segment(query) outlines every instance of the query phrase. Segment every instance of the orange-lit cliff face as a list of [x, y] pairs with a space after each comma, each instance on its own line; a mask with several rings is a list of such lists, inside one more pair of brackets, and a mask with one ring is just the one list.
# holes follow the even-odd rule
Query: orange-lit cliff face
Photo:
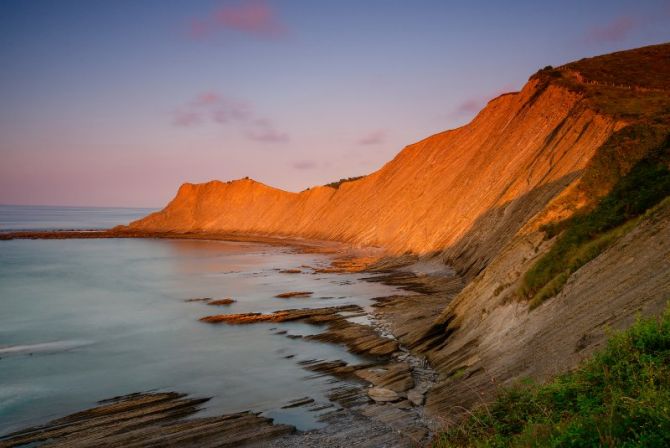
[[536, 80], [529, 82], [521, 92], [503, 95], [494, 100], [467, 126], [437, 134], [407, 147], [381, 169], [359, 180], [341, 184], [339, 189], [318, 187], [299, 193], [285, 192], [248, 179], [200, 184], [184, 184], [165, 209], [129, 225], [134, 230], [182, 232], [242, 232], [344, 241], [358, 245], [382, 246], [394, 254], [409, 251], [421, 254], [442, 250], [450, 260], [458, 258], [458, 266], [462, 271], [482, 269], [493, 249], [499, 249], [519, 228], [580, 175], [580, 171], [617, 126], [614, 120], [597, 114], [585, 106], [579, 95], [554, 85], [542, 89]]
[[337, 240], [355, 244], [382, 246], [392, 253], [438, 254], [461, 274], [465, 289], [448, 288], [412, 299], [386, 302], [383, 309], [392, 322], [393, 332], [404, 345], [426, 357], [442, 378], [426, 397], [428, 411], [450, 416], [456, 407], [463, 408], [480, 403], [485, 394], [494, 395], [499, 384], [509, 384], [521, 378], [544, 379], [572, 367], [604, 342], [607, 328], [624, 328], [638, 312], [657, 316], [666, 305], [670, 283], [669, 257], [670, 205], [666, 204], [594, 259], [572, 273], [560, 292], [533, 311], [517, 293], [526, 273], [555, 243], [539, 228], [542, 223], [557, 222], [608, 191], [634, 164], [668, 138], [670, 96], [670, 43], [581, 60], [555, 69], [539, 71], [520, 93], [506, 94], [492, 101], [468, 126], [438, 134], [407, 147], [378, 171], [356, 181], [344, 183], [337, 189], [322, 186], [297, 194], [274, 189], [251, 180], [181, 186], [176, 198], [163, 210], [131, 224], [130, 229], [141, 232], [238, 232]]

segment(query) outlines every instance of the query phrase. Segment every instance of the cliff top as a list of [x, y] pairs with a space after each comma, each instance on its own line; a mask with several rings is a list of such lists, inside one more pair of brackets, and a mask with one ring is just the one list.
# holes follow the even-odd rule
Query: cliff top
[[655, 122], [661, 124], [670, 122], [670, 42], [629, 50], [621, 51], [600, 56], [586, 58], [555, 68], [548, 66], [531, 76], [530, 80], [538, 80], [542, 85], [558, 84], [584, 96], [596, 111], [629, 122], [640, 121]]
[[597, 82], [612, 85], [629, 86], [644, 89], [670, 90], [670, 43], [665, 43], [629, 50], [616, 52], [596, 57], [586, 58], [567, 64], [561, 68], [578, 71], [583, 77], [585, 81]]

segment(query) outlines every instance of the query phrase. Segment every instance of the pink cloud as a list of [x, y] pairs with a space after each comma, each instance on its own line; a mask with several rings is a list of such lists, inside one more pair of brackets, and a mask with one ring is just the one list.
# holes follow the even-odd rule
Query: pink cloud
[[382, 130], [376, 130], [364, 136], [358, 140], [358, 144], [363, 145], [375, 145], [383, 143], [386, 139], [386, 132]]
[[173, 122], [178, 125], [187, 126], [200, 123], [206, 121], [211, 121], [222, 124], [234, 121], [246, 121], [252, 117], [253, 113], [251, 106], [247, 102], [225, 97], [215, 92], [203, 92], [195, 97], [194, 99], [177, 109], [174, 113]]
[[223, 100], [218, 93], [209, 91], [210, 92], [204, 92], [197, 96], [197, 97], [194, 101], [195, 104], [205, 105], [218, 103]]
[[210, 27], [209, 23], [205, 20], [197, 19], [193, 19], [189, 25], [188, 33], [190, 37], [196, 39], [200, 39], [206, 36], [210, 33]]
[[586, 32], [583, 40], [590, 43], [595, 43], [599, 44], [606, 43], [619, 42], [625, 39], [639, 24], [637, 20], [628, 16], [622, 16], [602, 26], [595, 26]]
[[306, 160], [302, 161], [298, 161], [292, 164], [293, 168], [300, 170], [308, 170], [316, 168], [317, 166], [316, 162], [309, 160]]
[[257, 114], [250, 103], [238, 99], [230, 98], [213, 91], [205, 91], [173, 112], [172, 122], [174, 126], [183, 127], [190, 127], [208, 123], [222, 125], [236, 125], [241, 126], [248, 138], [252, 140], [273, 143], [285, 142], [289, 140], [288, 134], [276, 129], [270, 120]]
[[234, 4], [222, 6], [210, 13], [207, 17], [192, 20], [189, 26], [189, 34], [192, 38], [199, 39], [220, 31], [232, 31], [265, 38], [277, 38], [286, 35], [287, 28], [279, 18], [275, 10], [264, 0], [241, 0]]
[[247, 132], [247, 137], [252, 140], [270, 143], [283, 143], [289, 141], [289, 136], [287, 133], [283, 132], [277, 130], [272, 127], [261, 127], [256, 129], [252, 129]]
[[179, 126], [189, 126], [207, 121], [223, 124], [235, 121], [246, 121], [252, 118], [253, 114], [250, 105], [244, 102], [230, 98], [224, 97], [215, 92], [203, 92], [192, 100], [180, 107], [174, 112], [173, 123]]
[[265, 1], [257, 0], [251, 1], [247, 0], [237, 5], [223, 7], [214, 13], [215, 21], [223, 27], [253, 34], [275, 36], [283, 34], [287, 28], [280, 22], [274, 10]]
[[248, 121], [253, 115], [251, 106], [244, 102], [230, 101], [224, 101], [217, 104], [211, 111], [211, 117], [213, 121], [222, 124], [234, 121]]
[[187, 127], [192, 126], [201, 122], [203, 117], [198, 113], [194, 111], [186, 110], [179, 110], [174, 113], [173, 120], [173, 124], [176, 126]]
[[278, 143], [287, 142], [289, 138], [288, 134], [277, 130], [269, 119], [265, 118], [256, 118], [253, 122], [254, 128], [249, 131], [247, 135], [250, 139], [265, 142]]

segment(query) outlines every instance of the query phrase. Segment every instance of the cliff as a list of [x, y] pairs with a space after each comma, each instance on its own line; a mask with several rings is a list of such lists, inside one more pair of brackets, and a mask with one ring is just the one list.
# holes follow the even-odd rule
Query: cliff
[[[627, 328], [639, 315], [659, 315], [670, 300], [670, 149], [670, 45], [666, 44], [579, 61], [560, 68], [540, 71], [533, 79], [557, 84], [580, 95], [584, 105], [616, 122], [615, 129], [568, 186], [548, 200], [544, 195], [537, 214], [519, 212], [538, 191], [519, 197], [506, 206], [511, 225], [504, 224], [504, 213], [492, 209], [472, 226], [490, 231], [472, 231], [454, 247], [465, 247], [462, 251], [446, 248], [445, 252], [457, 255], [479, 250], [489, 239], [503, 237], [478, 274], [438, 314], [415, 313], [418, 319], [407, 325], [408, 310], [400, 304], [394, 328], [403, 343], [424, 354], [443, 377], [429, 395], [427, 405], [435, 414], [450, 415], [483, 402], [503, 386], [528, 378], [543, 381], [575, 366], [602, 345], [611, 330]], [[558, 272], [539, 292], [523, 293], [539, 265], [557, 265]]]
[[225, 182], [214, 181], [198, 185], [184, 184], [166, 208], [130, 225], [129, 229], [156, 232], [237, 232], [288, 236], [341, 241], [363, 246], [381, 246], [396, 254], [407, 252], [423, 254], [444, 250], [446, 258], [465, 272], [477, 273], [495, 252], [532, 216], [579, 177], [596, 151], [621, 125], [617, 120], [593, 111], [578, 94], [560, 86], [544, 85], [538, 80], [531, 80], [521, 92], [506, 94], [494, 99], [469, 125], [432, 136], [407, 147], [381, 169], [358, 180], [343, 183], [338, 189], [325, 186], [313, 188], [300, 193], [285, 192], [248, 179]]
[[409, 146], [377, 172], [335, 187], [321, 186], [299, 193], [285, 192], [248, 179], [183, 186], [166, 208], [120, 230], [139, 232], [248, 233], [341, 241], [363, 246], [381, 246], [393, 254], [411, 253], [438, 258], [454, 267], [467, 283], [463, 291], [421, 296], [388, 304], [388, 315], [398, 314], [393, 328], [403, 343], [427, 357], [443, 378], [427, 399], [429, 408], [442, 414], [478, 403], [499, 386], [527, 377], [541, 379], [572, 367], [601, 344], [608, 329], [628, 326], [637, 313], [656, 314], [670, 301], [670, 203], [663, 199], [670, 190], [670, 43], [581, 60], [535, 73], [521, 91], [494, 98], [467, 126], [437, 134]]

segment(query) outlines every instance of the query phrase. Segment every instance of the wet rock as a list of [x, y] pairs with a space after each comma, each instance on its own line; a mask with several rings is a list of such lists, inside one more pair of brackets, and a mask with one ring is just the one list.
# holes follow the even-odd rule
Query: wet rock
[[240, 324], [247, 324], [261, 322], [279, 322], [284, 316], [280, 314], [245, 313], [241, 313], [239, 314], [232, 314], [209, 316], [201, 318], [200, 321], [208, 323], [217, 323]]
[[227, 314], [202, 317], [201, 322], [213, 323], [246, 324], [265, 322], [280, 322], [301, 320], [316, 325], [327, 325], [327, 330], [319, 334], [307, 336], [306, 339], [315, 340], [323, 342], [340, 343], [344, 344], [354, 353], [384, 357], [390, 355], [398, 350], [398, 345], [397, 341], [380, 335], [373, 327], [347, 321], [345, 316], [339, 313], [357, 314], [364, 312], [359, 305], [346, 305], [333, 307], [309, 309], [297, 309], [277, 311], [269, 314], [255, 313]]
[[308, 317], [307, 320], [312, 324], [322, 324], [338, 320], [342, 318], [339, 314], [335, 313], [333, 314], [321, 314]]
[[408, 400], [403, 400], [399, 402], [394, 404], [393, 406], [398, 409], [407, 410], [412, 408], [413, 406], [413, 404]]
[[212, 300], [207, 303], [208, 305], [217, 306], [224, 306], [229, 305], [236, 302], [236, 300], [229, 298], [223, 298], [225, 299]]
[[381, 366], [377, 366], [365, 369], [357, 370], [354, 374], [360, 378], [371, 383], [375, 386], [381, 387], [392, 390], [396, 392], [404, 392], [414, 387], [414, 381], [411, 374], [411, 369], [408, 363], [395, 363]]
[[331, 409], [335, 406], [331, 403], [314, 403], [313, 405], [308, 408], [312, 412], [319, 412], [326, 409]]
[[391, 402], [400, 400], [401, 396], [396, 392], [392, 390], [384, 388], [378, 387], [369, 388], [367, 392], [369, 397], [376, 402]]
[[307, 339], [324, 342], [341, 343], [345, 344], [353, 353], [375, 356], [387, 356], [396, 351], [398, 347], [398, 343], [394, 340], [382, 336], [377, 333], [373, 327], [350, 322], [347, 321], [343, 318], [328, 321], [328, 330], [320, 334], [307, 336]]
[[301, 366], [309, 370], [320, 373], [335, 376], [348, 376], [364, 366], [359, 365], [357, 366], [352, 366], [341, 360], [330, 361], [308, 360], [298, 362]]
[[191, 447], [213, 446], [222, 447], [235, 447], [270, 439], [293, 432], [296, 428], [286, 425], [273, 425], [272, 420], [250, 412], [243, 412], [219, 416], [193, 419], [188, 418], [199, 410], [199, 406], [209, 399], [189, 399], [182, 394], [170, 392], [166, 393], [133, 394], [101, 402], [99, 406], [52, 421], [43, 426], [33, 427], [7, 435], [0, 440], [0, 446], [13, 447], [27, 444], [54, 447], [78, 448], [100, 446], [114, 448], [168, 446]]
[[341, 256], [331, 262], [330, 266], [323, 268], [318, 268], [314, 269], [315, 273], [347, 273], [360, 272], [364, 270], [373, 263], [377, 261], [379, 257], [365, 256]]
[[301, 298], [310, 297], [313, 293], [314, 292], [304, 291], [291, 291], [293, 292], [289, 292], [278, 294], [274, 297], [279, 298]]
[[304, 397], [294, 400], [290, 401], [289, 403], [283, 406], [282, 405], [282, 409], [286, 409], [303, 406], [307, 404], [309, 404], [314, 403], [315, 399], [308, 397]]
[[335, 402], [346, 408], [352, 408], [364, 405], [370, 401], [364, 388], [359, 385], [355, 385], [343, 384], [331, 389], [328, 394], [328, 398], [331, 402]]
[[279, 273], [290, 274], [299, 274], [303, 272], [299, 269], [282, 269], [284, 270], [280, 270]]
[[335, 314], [339, 312], [352, 311], [361, 311], [360, 307], [356, 305], [346, 305], [342, 306], [308, 309], [295, 309], [278, 311], [266, 314], [258, 313], [223, 314], [203, 317], [200, 321], [208, 323], [245, 324], [264, 322], [279, 322], [301, 320], [311, 318], [318, 316]]

